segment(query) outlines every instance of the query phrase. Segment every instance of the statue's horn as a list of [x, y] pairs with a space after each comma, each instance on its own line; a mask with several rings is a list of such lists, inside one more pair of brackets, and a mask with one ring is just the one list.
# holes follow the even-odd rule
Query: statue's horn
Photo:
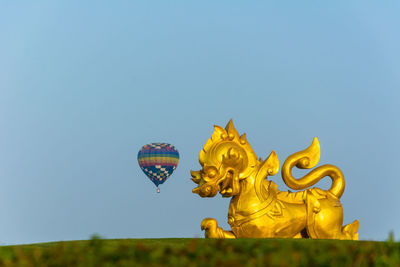
[[229, 139], [229, 140], [233, 140], [234, 138], [238, 138], [239, 140], [240, 136], [239, 133], [237, 131], [234, 126], [233, 121], [231, 118], [230, 120], [226, 126], [225, 129], [228, 135]]

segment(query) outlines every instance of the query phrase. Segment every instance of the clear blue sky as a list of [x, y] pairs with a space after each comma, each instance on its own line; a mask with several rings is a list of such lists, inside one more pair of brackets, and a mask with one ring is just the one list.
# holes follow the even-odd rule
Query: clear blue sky
[[[198, 153], [213, 131], [213, 124], [224, 126], [232, 117], [239, 132], [247, 132], [248, 139], [258, 156], [265, 158], [272, 149], [276, 151], [281, 162], [292, 153], [305, 148], [316, 135], [321, 142], [321, 164], [330, 163], [339, 166], [345, 174], [346, 189], [342, 199], [346, 223], [360, 219], [360, 239], [384, 240], [393, 229], [397, 240], [400, 236], [400, 180], [398, 167], [400, 159], [400, 5], [398, 1], [244, 1], [148, 1], [7, 1], [0, 3], [0, 244], [12, 244], [89, 238], [95, 232], [107, 238], [202, 237], [200, 222], [205, 217], [214, 217], [227, 229], [228, 198], [203, 199], [190, 192], [195, 185], [190, 179], [190, 169], [199, 169]], [[167, 141], [178, 148], [181, 158], [178, 168], [157, 194], [154, 186], [145, 176], [137, 165], [137, 151], [147, 142]], [[272, 178], [282, 190], [287, 190], [279, 174]], [[319, 184], [326, 189], [329, 185], [329, 180]]]

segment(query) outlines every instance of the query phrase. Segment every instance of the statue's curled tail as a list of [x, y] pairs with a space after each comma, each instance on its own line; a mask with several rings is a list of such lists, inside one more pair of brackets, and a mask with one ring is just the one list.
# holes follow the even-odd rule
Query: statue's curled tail
[[303, 177], [298, 179], [294, 178], [291, 171], [294, 166], [301, 169], [309, 169], [316, 166], [320, 157], [320, 146], [317, 138], [315, 136], [312, 144], [306, 149], [293, 154], [287, 158], [282, 167], [282, 177], [287, 186], [295, 190], [303, 190], [315, 184], [324, 177], [329, 176], [332, 181], [332, 185], [328, 191], [334, 195], [339, 199], [343, 194], [345, 186], [345, 182], [343, 174], [339, 168], [333, 165], [327, 164], [316, 168]]

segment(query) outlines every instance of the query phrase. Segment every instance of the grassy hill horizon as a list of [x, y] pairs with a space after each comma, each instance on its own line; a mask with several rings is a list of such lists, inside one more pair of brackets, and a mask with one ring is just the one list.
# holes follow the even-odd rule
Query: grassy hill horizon
[[0, 266], [149, 266], [249, 266], [377, 266], [400, 266], [400, 243], [392, 240], [386, 241], [352, 241], [330, 240], [294, 239], [246, 239], [226, 240], [195, 238], [128, 239], [101, 239], [97, 235], [88, 240], [78, 240], [16, 245], [0, 246]]

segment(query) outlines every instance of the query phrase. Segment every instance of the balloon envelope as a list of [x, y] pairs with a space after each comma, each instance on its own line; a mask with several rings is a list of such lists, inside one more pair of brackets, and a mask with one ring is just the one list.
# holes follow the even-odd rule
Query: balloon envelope
[[166, 143], [153, 143], [144, 145], [138, 153], [138, 163], [142, 170], [156, 186], [165, 182], [169, 176], [173, 173], [177, 166], [179, 161], [179, 154], [177, 150], [173, 145]]

